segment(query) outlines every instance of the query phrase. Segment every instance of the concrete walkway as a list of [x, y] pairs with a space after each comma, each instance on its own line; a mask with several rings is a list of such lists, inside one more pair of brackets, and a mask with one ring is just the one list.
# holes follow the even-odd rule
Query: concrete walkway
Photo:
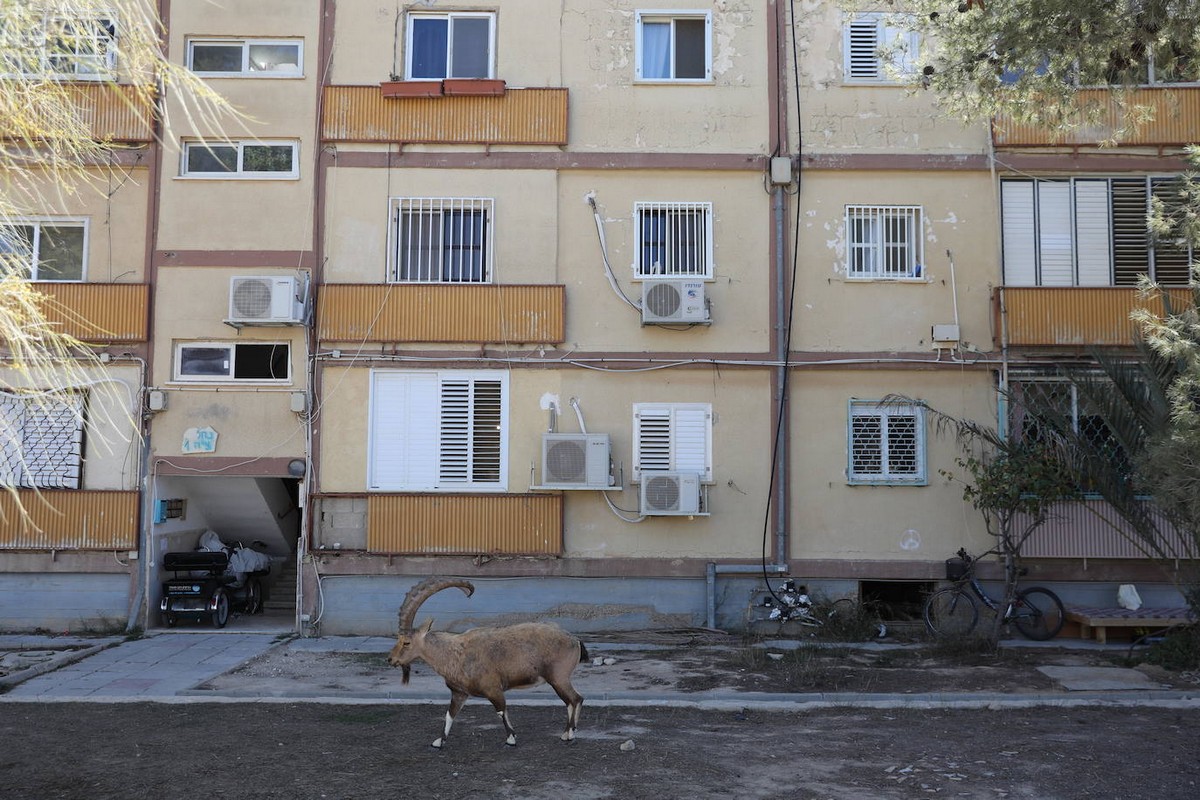
[[[205, 683], [277, 647], [291, 654], [331, 652], [383, 655], [395, 641], [387, 637], [329, 637], [295, 640], [272, 633], [221, 632], [163, 632], [128, 641], [121, 639], [65, 641], [68, 637], [0, 637], [0, 650], [27, 647], [66, 647], [87, 643], [86, 655], [20, 682], [0, 696], [0, 703], [39, 702], [213, 702], [446, 703], [448, 694], [440, 678], [429, 669], [415, 669], [411, 685], [401, 687], [399, 679], [361, 688], [327, 688], [311, 684], [294, 684], [284, 677], [239, 682], [236, 688], [203, 688]], [[1040, 706], [1163, 706], [1200, 709], [1200, 687], [1193, 691], [1164, 690], [1151, 685], [1139, 689], [1108, 683], [1090, 691], [1086, 683], [1069, 692], [1025, 694], [1001, 693], [803, 693], [744, 692], [726, 688], [684, 693], [662, 685], [631, 689], [621, 670], [583, 664], [578, 677], [590, 706], [682, 706], [724, 710], [793, 710], [844, 707], [899, 708], [1010, 708]], [[512, 705], [560, 705], [553, 692], [544, 686], [510, 694]], [[605, 652], [639, 650], [638, 644], [588, 643], [592, 655], [603, 658]], [[873, 644], [874, 648], [898, 646]]]

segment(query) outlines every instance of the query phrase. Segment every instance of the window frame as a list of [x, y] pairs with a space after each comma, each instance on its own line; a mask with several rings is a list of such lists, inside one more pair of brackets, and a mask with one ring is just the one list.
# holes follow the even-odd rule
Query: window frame
[[[916, 62], [921, 52], [921, 41], [918, 33], [887, 24], [889, 17], [895, 18], [902, 15], [886, 12], [857, 12], [846, 15], [842, 28], [843, 49], [842, 76], [844, 85], [881, 85], [894, 86], [901, 85], [916, 72]], [[870, 74], [861, 73], [859, 63], [864, 56], [855, 54], [855, 27], [865, 28], [869, 22], [874, 26], [874, 45], [872, 49], [872, 59], [873, 67]], [[880, 55], [878, 50], [895, 46], [903, 40], [902, 58], [897, 62]], [[894, 67], [898, 74], [891, 75], [889, 67]]]
[[[714, 416], [711, 403], [690, 403], [636, 402], [632, 407], [633, 483], [641, 483], [642, 472], [691, 472], [699, 474], [702, 483], [713, 483], [713, 449], [712, 428]], [[694, 451], [701, 436], [703, 452], [699, 459]]]
[[[633, 208], [634, 231], [634, 259], [631, 267], [634, 281], [688, 278], [713, 281], [715, 273], [714, 257], [713, 206], [712, 202], [682, 202], [636, 201]], [[698, 248], [702, 271], [669, 271], [673, 268], [668, 264], [662, 272], [654, 272], [644, 261], [645, 248], [643, 216], [644, 212], [660, 212], [669, 215], [673, 213], [689, 213], [702, 215], [704, 244]], [[671, 251], [676, 249], [670, 240], [661, 246], [668, 252], [668, 260], [673, 255]], [[665, 238], [669, 239], [673, 226], [667, 225]]]
[[[713, 82], [713, 26], [711, 9], [648, 9], [635, 11], [635, 83], [648, 84], [704, 84]], [[704, 75], [700, 77], [676, 77], [678, 40], [675, 23], [680, 20], [698, 20], [704, 20]], [[670, 75], [666, 77], [646, 77], [645, 58], [647, 48], [645, 41], [645, 24], [670, 23], [668, 60]]]
[[[223, 341], [202, 340], [200, 341], [178, 341], [174, 343], [172, 363], [172, 382], [179, 383], [228, 384], [291, 385], [293, 381], [292, 351], [290, 342], [269, 340]], [[287, 369], [287, 377], [279, 378], [236, 378], [238, 349], [264, 346], [285, 348], [284, 362]], [[184, 349], [208, 349], [229, 351], [228, 366], [225, 372], [219, 375], [183, 374], [183, 354]]]
[[[87, 281], [90, 240], [90, 219], [86, 217], [16, 217], [3, 224], [8, 228], [34, 227], [36, 232], [29, 259], [25, 264], [27, 280], [40, 283], [81, 283]], [[80, 277], [76, 279], [45, 279], [36, 275], [40, 252], [41, 232], [43, 227], [61, 227], [82, 228], [83, 238], [80, 268]]]
[[[304, 78], [304, 40], [288, 38], [195, 37], [187, 40], [187, 68], [197, 75], [204, 77], [256, 78]], [[241, 50], [241, 67], [238, 71], [196, 70], [193, 65], [196, 45], [202, 46], [239, 46]], [[287, 70], [250, 70], [250, 49], [255, 46], [280, 46], [282, 45], [295, 45], [297, 58], [295, 67]]]
[[[496, 11], [452, 11], [442, 12], [408, 11], [406, 15], [405, 48], [405, 81], [439, 81], [449, 79], [494, 79], [496, 75], [497, 15]], [[489, 23], [487, 62], [487, 74], [483, 76], [462, 76], [452, 75], [454, 40], [453, 32], [454, 20], [459, 18], [487, 19]], [[413, 66], [415, 22], [421, 19], [446, 19], [447, 25], [446, 61], [442, 76], [415, 77]]]
[[[0, 470], [0, 488], [53, 489], [77, 490], [82, 488], [85, 459], [88, 391], [76, 390], [54, 394], [66, 395], [63, 399], [46, 397], [38, 399], [5, 392], [0, 394], [0, 419], [5, 435], [0, 441], [0, 457], [5, 465]], [[56, 466], [46, 455], [46, 449], [39, 442], [47, 439], [69, 448], [64, 464]], [[70, 414], [71, 426], [54, 426], [54, 419], [47, 419], [50, 413]], [[42, 422], [33, 422], [33, 434], [29, 431], [31, 409], [42, 416]], [[12, 461], [15, 482], [7, 484], [5, 472]], [[33, 435], [40, 437], [38, 445], [29, 443]], [[10, 435], [19, 428], [20, 437]], [[18, 453], [10, 455], [10, 449], [18, 449]], [[66, 407], [50, 410], [51, 405]]]
[[[509, 374], [505, 371], [487, 370], [418, 370], [374, 369], [370, 372], [367, 441], [367, 490], [373, 492], [490, 493], [507, 491], [508, 481], [511, 394]], [[465, 480], [457, 480], [446, 473], [457, 471], [471, 472], [476, 469], [478, 430], [494, 421], [498, 431], [491, 444], [495, 446], [496, 480], [479, 480], [469, 474]], [[498, 420], [475, 418], [479, 409], [473, 393], [480, 384], [494, 384], [497, 402], [494, 412]], [[465, 420], [445, 406], [447, 385], [465, 383], [471, 397]], [[443, 438], [446, 427], [467, 428], [458, 442], [448, 442]], [[390, 471], [381, 461], [382, 454], [401, 450]], [[387, 395], [388, 384], [404, 396]]]
[[[411, 197], [389, 197], [387, 282], [400, 284], [465, 285], [483, 285], [495, 283], [495, 199], [488, 197]], [[403, 241], [402, 230], [413, 231], [413, 224], [404, 225], [401, 220], [406, 213], [439, 218], [436, 235], [445, 236], [446, 214], [479, 213], [483, 218], [482, 226], [478, 229], [483, 240], [478, 247], [482, 276], [480, 280], [461, 279], [461, 259], [458, 279], [438, 277], [414, 278], [401, 278], [401, 271], [407, 271], [407, 259], [412, 251], [402, 252]], [[437, 251], [430, 249], [427, 254], [432, 258], [434, 251], [439, 254], [438, 264], [429, 263], [417, 266], [417, 272], [424, 271], [427, 275], [436, 265], [438, 276], [444, 275], [451, 262], [449, 256], [454, 250], [470, 248], [472, 243], [464, 244], [464, 240], [451, 241], [443, 238]], [[418, 222], [418, 238], [424, 238], [426, 225]], [[477, 229], [473, 223], [469, 228], [472, 235]], [[435, 233], [431, 223], [428, 228], [431, 236]], [[461, 235], [464, 229], [460, 224], [458, 229]]]
[[[924, 403], [897, 403], [857, 398], [850, 398], [847, 404], [847, 460], [846, 473], [847, 483], [851, 485], [908, 486], [928, 486], [928, 470], [927, 429]], [[893, 472], [888, 465], [889, 430], [887, 421], [894, 417], [911, 417], [914, 421], [913, 435], [914, 461], [917, 468], [913, 473]], [[856, 471], [855, 465], [856, 445], [854, 424], [856, 419], [869, 416], [880, 416], [879, 453], [880, 472], [874, 473]]]
[[[120, 34], [119, 20], [114, 13], [100, 14], [86, 18], [68, 19], [44, 12], [41, 16], [36, 29], [25, 33], [28, 39], [27, 51], [38, 60], [36, 71], [0, 71], [0, 78], [37, 79], [42, 78], [61, 81], [106, 81], [112, 79], [118, 58]], [[56, 55], [50, 51], [48, 27], [51, 20], [62, 23], [93, 24], [105, 28], [107, 36], [92, 36], [92, 41], [102, 45], [98, 53], [81, 55], [77, 52], [69, 55], [60, 54]], [[53, 58], [67, 59], [75, 66], [70, 72], [50, 68]], [[92, 71], [80, 71], [79, 66], [88, 57], [97, 61]]]
[[[180, 171], [179, 178], [193, 180], [298, 180], [300, 176], [300, 141], [293, 139], [265, 139], [205, 140], [193, 139], [183, 141], [180, 156]], [[246, 147], [276, 147], [289, 146], [292, 153], [291, 161], [292, 166], [289, 171], [246, 171], [243, 167]], [[237, 169], [234, 171], [191, 171], [188, 166], [190, 152], [195, 148], [207, 150], [221, 147], [236, 147]]]
[[[846, 233], [846, 253], [845, 266], [847, 279], [858, 281], [887, 281], [892, 282], [909, 281], [926, 282], [923, 246], [924, 244], [924, 211], [921, 205], [880, 205], [846, 204], [844, 214], [844, 221]], [[888, 227], [885, 222], [892, 219], [904, 219], [911, 238], [904, 244], [905, 256], [909, 262], [909, 267], [905, 272], [887, 271], [888, 253], [898, 247], [897, 242], [887, 239]], [[865, 219], [875, 228], [873, 238], [877, 241], [856, 241], [856, 222]], [[875, 268], [869, 272], [856, 268], [856, 252], [872, 253], [869, 259]]]

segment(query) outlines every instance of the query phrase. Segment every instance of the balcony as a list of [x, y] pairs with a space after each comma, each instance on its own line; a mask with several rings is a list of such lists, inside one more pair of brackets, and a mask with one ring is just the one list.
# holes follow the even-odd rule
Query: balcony
[[553, 344], [565, 341], [565, 289], [564, 285], [437, 284], [327, 284], [320, 287], [318, 295], [318, 336], [321, 341], [476, 343], [501, 342], [513, 344]]
[[[1148, 308], [1157, 313], [1165, 313], [1161, 298], [1143, 298], [1135, 287], [1023, 287], [1001, 286], [994, 293], [994, 335], [998, 346], [1069, 346], [1074, 347], [1107, 346], [1119, 347], [1132, 345], [1134, 327], [1128, 316], [1136, 308]], [[1190, 289], [1167, 289], [1174, 307], [1181, 307], [1191, 301]]]
[[93, 343], [121, 343], [146, 341], [148, 337], [149, 284], [55, 283], [36, 283], [33, 288], [44, 297], [42, 308], [47, 320], [63, 332], [83, 341]]
[[138, 518], [139, 492], [130, 491], [43, 490], [39, 493], [32, 490], [17, 490], [15, 499], [10, 491], [0, 491], [0, 545], [0, 549], [63, 550], [108, 550], [121, 551], [136, 550], [138, 546]]
[[1102, 109], [1099, 124], [1066, 132], [1053, 131], [1042, 125], [1018, 122], [1006, 117], [997, 117], [992, 124], [993, 141], [997, 148], [1095, 146], [1112, 141], [1115, 133], [1130, 124], [1129, 117], [1140, 109], [1149, 109], [1154, 117], [1152, 121], [1136, 125], [1115, 143], [1122, 146], [1180, 147], [1195, 142], [1200, 131], [1200, 87], [1192, 86], [1134, 89], [1125, 96], [1125, 111], [1117, 102], [1112, 91], [1104, 89], [1081, 90], [1077, 95], [1083, 108], [1097, 106]]
[[523, 555], [560, 555], [563, 547], [563, 495], [463, 495], [421, 494], [417, 495], [373, 495], [368, 500], [367, 548], [369, 552], [396, 555], [467, 555], [490, 554]]
[[[1048, 520], [1030, 536], [1022, 551], [1023, 557], [1034, 558], [1133, 559], [1145, 560], [1151, 557], [1141, 550], [1131, 539], [1132, 533], [1128, 525], [1120, 519], [1105, 501], [1097, 499], [1056, 503]], [[1187, 540], [1173, 533], [1163, 517], [1155, 513], [1156, 522], [1165, 533], [1162, 543], [1165, 551], [1176, 558], [1191, 559], [1197, 555]], [[1018, 530], [1030, 522], [1026, 515], [1019, 514], [1015, 524]]]
[[400, 143], [519, 145], [567, 145], [568, 90], [564, 88], [509, 89], [498, 95], [447, 95], [415, 97], [385, 97], [378, 86], [329, 86], [324, 91], [322, 135], [324, 141]]

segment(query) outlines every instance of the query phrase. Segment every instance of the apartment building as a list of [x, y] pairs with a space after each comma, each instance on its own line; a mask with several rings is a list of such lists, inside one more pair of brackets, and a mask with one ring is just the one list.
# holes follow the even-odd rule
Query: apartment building
[[[997, 422], [1001, 382], [1053, 383], [1053, 365], [1094, 345], [1124, 345], [1132, 274], [1180, 275], [1179, 258], [1148, 240], [1136, 210], [1173, 171], [1190, 127], [1164, 124], [1158, 139], [1102, 150], [1097, 134], [1064, 145], [1013, 124], [961, 126], [903, 87], [896, 73], [918, 63], [920, 42], [908, 36], [900, 63], [885, 63], [879, 47], [905, 35], [883, 13], [846, 14], [838, 4], [565, 1], [552, 10], [530, 0], [488, 4], [258, 1], [221, 4], [161, 3], [171, 57], [200, 74], [247, 115], [234, 127], [206, 128], [163, 99], [171, 125], [160, 142], [133, 124], [119, 162], [98, 169], [113, 192], [30, 213], [28, 224], [85, 227], [85, 269], [45, 286], [98, 331], [109, 375], [130, 388], [130, 422], [88, 407], [87, 422], [141, 430], [139, 446], [101, 456], [99, 435], [80, 436], [78, 483], [45, 494], [80, 509], [70, 526], [0, 536], [0, 591], [37, 598], [12, 626], [77, 627], [103, 620], [158, 627], [164, 554], [194, 548], [205, 530], [268, 553], [275, 562], [267, 614], [230, 625], [271, 624], [308, 633], [391, 633], [404, 591], [427, 574], [461, 575], [478, 585], [473, 599], [438, 595], [428, 608], [455, 625], [549, 616], [576, 630], [704, 625], [746, 627], [764, 576], [792, 577], [827, 597], [869, 595], [900, 608], [920, 601], [957, 547], [990, 547], [982, 521], [951, 478], [958, 446], [934, 427], [925, 406], [960, 417]], [[1029, 564], [1068, 599], [1089, 602], [1134, 579], [1146, 595], [1169, 585], [1110, 532], [1068, 509]], [[81, 91], [103, 97], [119, 88], [76, 77]], [[96, 315], [116, 312], [112, 293], [128, 293], [122, 324]], [[95, 519], [113, 523], [96, 539]]]

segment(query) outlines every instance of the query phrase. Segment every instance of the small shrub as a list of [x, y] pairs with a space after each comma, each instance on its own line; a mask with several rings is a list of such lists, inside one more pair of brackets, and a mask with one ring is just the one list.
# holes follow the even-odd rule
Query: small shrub
[[1159, 641], [1153, 643], [1145, 655], [1145, 661], [1170, 670], [1179, 671], [1192, 670], [1200, 668], [1200, 626], [1192, 625], [1169, 632]]
[[872, 606], [844, 598], [835, 602], [821, 601], [814, 605], [813, 615], [824, 621], [818, 635], [823, 640], [839, 642], [851, 642], [868, 641], [878, 638], [881, 620], [878, 613]]

